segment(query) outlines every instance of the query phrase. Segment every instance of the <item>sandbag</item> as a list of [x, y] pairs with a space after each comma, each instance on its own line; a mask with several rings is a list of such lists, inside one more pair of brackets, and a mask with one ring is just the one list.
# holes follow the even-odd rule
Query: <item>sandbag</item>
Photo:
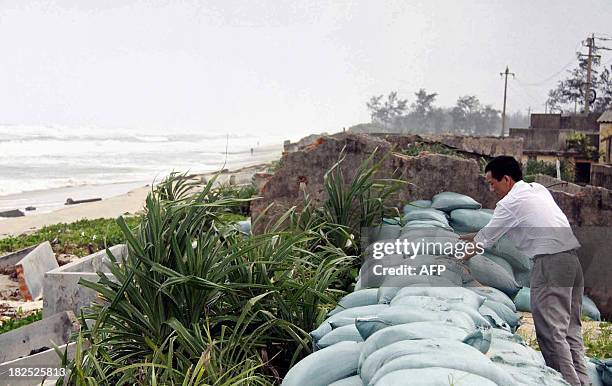
[[401, 297], [395, 297], [390, 304], [392, 307], [401, 306], [407, 307], [413, 309], [422, 309], [434, 311], [450, 311], [452, 310], [464, 312], [470, 316], [477, 327], [488, 327], [492, 325], [483, 316], [476, 307], [471, 306], [461, 302], [455, 302], [439, 298], [427, 296], [403, 296]]
[[250, 218], [246, 220], [239, 221], [236, 223], [238, 227], [239, 232], [245, 235], [250, 235], [251, 233], [251, 222]]
[[354, 292], [363, 289], [362, 286], [361, 280], [362, 279], [358, 278], [354, 286], [353, 290]]
[[597, 365], [594, 363], [588, 358], [586, 358], [585, 361], [590, 382], [591, 382], [591, 386], [606, 386], [601, 379], [601, 375], [597, 369]]
[[478, 310], [481, 315], [488, 321], [492, 327], [505, 330], [510, 331], [512, 330], [509, 324], [502, 318], [493, 310], [486, 305], [484, 303]]
[[463, 371], [488, 379], [498, 385], [511, 385], [513, 380], [508, 374], [494, 365], [486, 356], [482, 355], [475, 357], [470, 356], [465, 357], [463, 352], [444, 352], [444, 355], [434, 352], [428, 352], [420, 354], [404, 356], [388, 361], [380, 368], [376, 372], [370, 384], [376, 384], [376, 382], [387, 374], [394, 371], [409, 369], [416, 369], [443, 366], [447, 368]]
[[355, 324], [348, 325], [332, 329], [329, 333], [325, 334], [322, 338], [318, 340], [314, 347], [317, 349], [321, 349], [338, 343], [343, 341], [364, 342], [355, 325]]
[[431, 207], [437, 209], [441, 210], [445, 212], [450, 212], [456, 209], [481, 209], [481, 204], [477, 202], [472, 198], [466, 195], [461, 194], [453, 192], [443, 192], [435, 195], [432, 199], [432, 203]]
[[492, 218], [492, 215], [485, 211], [474, 209], [458, 209], [451, 211], [449, 224], [450, 223], [451, 227], [457, 231], [464, 232], [476, 232], [486, 226]]
[[359, 375], [355, 375], [332, 383], [328, 386], [363, 386], [362, 380], [361, 379]]
[[515, 270], [514, 272], [514, 276], [516, 281], [519, 286], [524, 287], [530, 287], [531, 272], [529, 271], [519, 271]]
[[582, 304], [582, 314], [595, 321], [601, 321], [601, 315], [599, 310], [593, 300], [588, 297], [589, 296], [583, 295]]
[[387, 224], [381, 224], [381, 225], [369, 228], [368, 241], [371, 245], [371, 243], [383, 240], [389, 240], [398, 238], [402, 227], [398, 224], [393, 225]]
[[360, 351], [363, 343], [347, 342], [341, 342], [315, 352], [307, 356], [292, 367], [288, 372], [283, 380], [282, 385], [289, 386], [301, 386], [305, 385], [316, 386], [328, 386], [330, 383], [344, 379], [357, 374], [357, 369]]
[[476, 255], [471, 258], [467, 264], [473, 277], [479, 282], [484, 285], [496, 288], [512, 297], [518, 292], [520, 288], [512, 276], [497, 264], [486, 258], [481, 255]]
[[380, 304], [373, 305], [349, 308], [339, 312], [329, 317], [316, 329], [310, 333], [313, 340], [316, 343], [326, 334], [332, 330], [332, 323], [336, 321], [356, 319], [354, 318], [375, 315], [389, 307], [388, 305]]
[[374, 386], [394, 386], [407, 384], [408, 379], [411, 386], [497, 386], [495, 383], [487, 379], [471, 373], [463, 371], [441, 367], [428, 367], [430, 368], [400, 370], [391, 372], [380, 378]]
[[448, 231], [453, 231], [452, 227], [446, 223], [441, 222], [436, 220], [414, 220], [408, 222], [403, 225], [402, 230], [403, 231], [422, 228], [439, 228], [444, 229]]
[[487, 299], [483, 305], [491, 309], [502, 319], [514, 330], [520, 325], [520, 315], [507, 306], [503, 303], [502, 303]]
[[519, 291], [514, 298], [514, 302], [518, 311], [527, 312], [531, 312], [530, 295], [530, 288], [526, 287], [522, 287]]
[[516, 247], [507, 234], [505, 234], [490, 248], [485, 250], [485, 251], [503, 258], [512, 266], [514, 270], [523, 271], [528, 271], [532, 268], [532, 263], [529, 257], [518, 249]]
[[513, 268], [512, 267], [504, 258], [485, 252], [481, 255], [483, 256], [497, 264], [501, 267], [516, 279]]
[[399, 289], [393, 299], [405, 296], [431, 296], [445, 299], [450, 301], [463, 303], [471, 306], [477, 309], [485, 302], [486, 298], [475, 293], [474, 292], [462, 287], [445, 288], [435, 287], [424, 287], [412, 286]]
[[367, 357], [374, 352], [393, 343], [404, 340], [436, 339], [437, 338], [462, 341], [468, 336], [468, 332], [463, 329], [445, 321], [427, 321], [425, 322], [418, 322], [402, 324], [388, 327], [378, 331], [373, 334], [368, 336], [363, 346], [359, 361], [360, 366]]
[[448, 226], [449, 225], [448, 220], [445, 213], [439, 210], [434, 209], [430, 208], [419, 208], [410, 211], [404, 215], [402, 219], [405, 224], [411, 221], [422, 220], [434, 220], [439, 222]]
[[[445, 237], [458, 239], [458, 235], [450, 227], [442, 226], [437, 222], [432, 220], [430, 221], [411, 221], [404, 226], [400, 232], [399, 238], [410, 240], [417, 240], [424, 237]], [[412, 226], [417, 223], [420, 226]], [[431, 225], [436, 223], [439, 225]]]
[[491, 300], [501, 303], [505, 305], [513, 311], [517, 310], [514, 303], [511, 298], [504, 293], [495, 288], [490, 287], [486, 286], [479, 286], [475, 287], [465, 287], [474, 292]]
[[467, 344], [477, 349], [482, 353], [486, 354], [489, 350], [492, 338], [492, 328], [479, 328], [468, 335], [463, 341], [463, 343]]
[[[516, 305], [517, 310], [525, 312], [531, 312], [530, 293], [530, 288], [524, 286], [518, 293], [515, 297], [514, 301]], [[601, 321], [601, 316], [600, 312], [594, 302], [587, 296], [583, 294], [582, 303], [582, 314], [587, 317], [595, 321]]]
[[385, 286], [378, 289], [378, 302], [381, 304], [389, 304], [390, 302], [397, 294], [402, 288], [406, 288], [415, 286], [418, 287], [431, 287], [436, 288], [451, 287], [458, 288], [454, 283], [445, 278], [441, 277], [430, 277], [428, 281], [422, 283], [418, 283], [412, 284], [406, 286], [400, 287]]
[[487, 355], [493, 362], [502, 363], [518, 366], [545, 366], [545, 362], [540, 354], [526, 344], [520, 336], [509, 332], [493, 328], [491, 344]]
[[516, 366], [499, 363], [496, 363], [496, 366], [510, 375], [515, 382], [511, 384], [521, 385], [554, 386], [570, 386], [562, 377], [560, 373], [546, 366], [534, 366], [528, 365]]
[[382, 220], [382, 224], [391, 225], [400, 225], [401, 223], [401, 218], [399, 217], [394, 217], [392, 218], [383, 218]]
[[378, 303], [378, 289], [374, 288], [370, 289], [365, 289], [353, 292], [341, 298], [337, 306], [333, 310], [328, 313], [328, 316], [331, 316], [339, 312], [349, 308], [371, 305]]
[[405, 214], [409, 212], [409, 211], [421, 208], [427, 208], [431, 207], [431, 200], [416, 200], [406, 204], [403, 208], [404, 215]]
[[375, 332], [391, 326], [409, 323], [431, 321], [443, 321], [463, 329], [467, 332], [476, 330], [476, 325], [472, 317], [464, 311], [436, 311], [398, 306], [394, 306], [382, 311], [377, 316], [363, 317], [359, 317], [355, 319], [355, 324], [361, 336], [365, 340]]
[[590, 359], [590, 362], [593, 362], [596, 366], [597, 371], [600, 377], [602, 383], [606, 386], [612, 386], [612, 359], [605, 359], [601, 360], [595, 359]]
[[439, 362], [438, 366], [442, 366], [446, 358], [449, 353], [454, 353], [461, 356], [465, 362], [471, 359], [475, 360], [486, 359], [483, 354], [474, 348], [459, 341], [444, 339], [425, 339], [421, 340], [406, 340], [393, 343], [371, 353], [363, 362], [358, 370], [364, 385], [370, 385], [377, 371], [386, 364], [397, 358], [408, 356], [413, 359], [423, 356], [428, 353], [436, 354]]

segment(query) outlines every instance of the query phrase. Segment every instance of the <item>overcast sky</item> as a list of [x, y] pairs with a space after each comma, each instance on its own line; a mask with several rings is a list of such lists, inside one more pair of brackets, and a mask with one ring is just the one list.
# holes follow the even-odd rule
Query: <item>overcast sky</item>
[[[0, 0], [0, 123], [11, 123], [167, 130], [203, 130], [213, 132], [297, 134], [336, 130], [370, 120], [365, 103], [370, 96], [396, 90], [409, 101], [420, 87], [439, 93], [438, 105], [451, 106], [460, 95], [475, 94], [482, 102], [502, 109], [503, 81], [499, 74], [508, 64], [517, 77], [509, 82], [508, 110], [542, 111], [547, 92], [564, 73], [562, 69], [575, 65], [574, 52], [590, 32], [612, 35], [612, 0], [412, 1], [273, 1], [142, 1], [60, 0], [54, 1]], [[604, 63], [612, 60], [612, 54], [604, 52]]]

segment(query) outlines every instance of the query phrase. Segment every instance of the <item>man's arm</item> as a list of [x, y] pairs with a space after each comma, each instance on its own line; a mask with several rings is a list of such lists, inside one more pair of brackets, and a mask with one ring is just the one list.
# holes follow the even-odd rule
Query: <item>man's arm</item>
[[[483, 248], [487, 249], [491, 247], [511, 228], [517, 225], [517, 220], [512, 212], [502, 205], [498, 205], [495, 209], [493, 216], [489, 223], [478, 232], [461, 236], [460, 239], [469, 242], [481, 243]], [[467, 261], [477, 254], [475, 252], [464, 255], [463, 260]]]

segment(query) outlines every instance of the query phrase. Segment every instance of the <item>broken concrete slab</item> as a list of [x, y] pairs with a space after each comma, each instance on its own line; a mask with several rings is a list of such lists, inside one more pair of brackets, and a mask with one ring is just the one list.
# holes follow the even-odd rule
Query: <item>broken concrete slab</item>
[[21, 249], [17, 251], [1, 256], [0, 257], [0, 272], [4, 272], [8, 269], [13, 270], [15, 265], [24, 257], [38, 246], [34, 245], [29, 247]]
[[[5, 362], [0, 364], [0, 384], [8, 386], [25, 386], [40, 385], [46, 379], [59, 379], [66, 373], [65, 369], [61, 367], [61, 358], [53, 348], [33, 355]], [[9, 375], [17, 369], [25, 369], [23, 368], [40, 369], [51, 369], [51, 373], [58, 376], [44, 377], [44, 375], [28, 377], [10, 377]], [[74, 358], [76, 351], [76, 344], [75, 342], [59, 346], [58, 349], [63, 353], [65, 352], [69, 360]]]
[[34, 351], [38, 351], [44, 348], [45, 350], [68, 342], [72, 333], [78, 331], [78, 322], [73, 312], [67, 311], [52, 316], [46, 319], [38, 321], [10, 331], [0, 334], [0, 347], [11, 349], [0, 351], [0, 363], [13, 360], [30, 355]]
[[[44, 281], [43, 314], [43, 318], [47, 318], [59, 312], [70, 310], [78, 315], [81, 308], [89, 305], [96, 299], [97, 293], [94, 291], [78, 284], [80, 279], [84, 279], [96, 282], [99, 280], [98, 271], [105, 272], [111, 280], [114, 278], [104, 263], [110, 261], [106, 251], [107, 250], [103, 250], [57, 268], [46, 273]], [[121, 244], [108, 248], [118, 261], [126, 258], [128, 252], [127, 245]]]
[[21, 294], [27, 300], [33, 300], [43, 295], [43, 286], [44, 274], [49, 271], [59, 267], [50, 243], [47, 241], [38, 246], [18, 262], [15, 266]]

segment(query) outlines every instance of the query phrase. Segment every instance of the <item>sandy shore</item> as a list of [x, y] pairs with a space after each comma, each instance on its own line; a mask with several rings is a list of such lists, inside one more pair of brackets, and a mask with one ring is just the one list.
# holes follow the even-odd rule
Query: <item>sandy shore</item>
[[[14, 218], [0, 219], [0, 238], [34, 231], [48, 225], [60, 223], [70, 223], [83, 219], [114, 218], [127, 213], [132, 214], [141, 210], [147, 195], [151, 190], [151, 186], [142, 186], [123, 194], [100, 201], [70, 206], [50, 212]], [[216, 183], [225, 184], [229, 183], [230, 177], [235, 176], [235, 184], [242, 184], [249, 183], [255, 172], [265, 170], [269, 162], [280, 159], [281, 147], [271, 147], [269, 151], [263, 152], [254, 157], [238, 161], [234, 161], [230, 166], [233, 170], [221, 174]], [[193, 173], [208, 178], [216, 173]]]

